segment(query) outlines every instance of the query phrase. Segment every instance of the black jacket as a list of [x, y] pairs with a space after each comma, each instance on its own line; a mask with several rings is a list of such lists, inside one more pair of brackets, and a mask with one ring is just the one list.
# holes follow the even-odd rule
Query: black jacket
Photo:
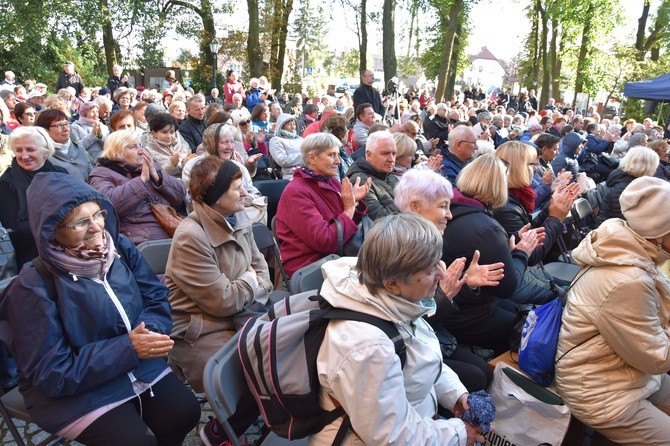
[[443, 249], [442, 260], [448, 265], [458, 258], [466, 257], [466, 270], [476, 249], [480, 251], [479, 264], [504, 263], [504, 277], [496, 287], [482, 287], [476, 295], [465, 285], [454, 299], [459, 308], [445, 323], [448, 330], [451, 325], [461, 326], [469, 320], [480, 318], [496, 309], [499, 305], [498, 298], [509, 298], [521, 282], [527, 266], [528, 258], [524, 252], [517, 250], [510, 252], [508, 239], [505, 230], [491, 215], [491, 211], [480, 204], [475, 204], [473, 200], [460, 196], [457, 192], [450, 208], [453, 218], [448, 224], [443, 236]]
[[188, 115], [182, 122], [179, 128], [179, 131], [181, 135], [188, 144], [192, 152], [195, 153], [196, 149], [202, 142], [204, 132], [206, 128], [206, 122], [203, 120], [197, 120]]
[[596, 226], [599, 226], [601, 223], [610, 218], [619, 218], [624, 219], [619, 201], [619, 197], [627, 186], [636, 178], [626, 173], [620, 169], [615, 169], [608, 177], [606, 181], [607, 189], [602, 202], [599, 213], [596, 218]]
[[374, 111], [378, 114], [383, 117], [385, 113], [383, 104], [380, 93], [374, 88], [365, 84], [361, 84], [355, 91], [353, 95], [353, 105], [355, 110], [360, 104], [367, 103], [372, 104]]
[[81, 91], [84, 87], [84, 84], [79, 74], [75, 72], [71, 75], [66, 74], [64, 71], [60, 73], [57, 83], [57, 90], [70, 87], [74, 88], [76, 92], [76, 97], [79, 97]]
[[429, 140], [436, 137], [440, 139], [437, 146], [440, 150], [444, 147], [448, 137], [449, 131], [449, 122], [447, 118], [443, 118], [436, 114], [430, 119], [424, 120], [424, 133], [425, 137]]
[[544, 256], [548, 253], [563, 230], [563, 225], [561, 221], [555, 217], [548, 216], [548, 204], [533, 218], [526, 210], [518, 199], [510, 194], [507, 203], [500, 207], [493, 209], [493, 216], [501, 225], [505, 229], [508, 238], [512, 235], [517, 233], [524, 225], [531, 223], [531, 228], [536, 228], [541, 226], [545, 228], [545, 239], [543, 245], [537, 248], [530, 257], [528, 263], [533, 266], [543, 260]]

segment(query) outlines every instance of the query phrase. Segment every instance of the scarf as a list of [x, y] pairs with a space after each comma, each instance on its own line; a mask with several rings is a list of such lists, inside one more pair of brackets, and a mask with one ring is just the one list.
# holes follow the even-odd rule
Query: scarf
[[115, 259], [119, 257], [116, 251], [111, 235], [105, 230], [103, 235], [104, 245], [101, 247], [87, 247], [82, 243], [75, 247], [67, 247], [55, 241], [49, 242], [47, 246], [48, 256], [56, 267], [68, 272], [72, 276], [79, 276], [103, 280], [107, 272]]
[[97, 161], [99, 166], [107, 168], [128, 178], [134, 178], [140, 176], [142, 171], [142, 165], [136, 166], [120, 160], [119, 161], [103, 158], [99, 158]]
[[296, 132], [288, 132], [290, 131], [284, 129], [280, 129], [276, 134], [277, 136], [289, 139], [296, 139], [298, 136]]
[[317, 174], [316, 172], [309, 168], [305, 166], [301, 166], [300, 168], [302, 172], [303, 172], [309, 176], [316, 179], [316, 180], [321, 181], [327, 183], [330, 181], [330, 178], [322, 175]]
[[509, 193], [520, 201], [525, 210], [529, 213], [533, 212], [535, 208], [535, 191], [531, 186], [527, 186], [522, 188], [510, 188]]
[[55, 149], [56, 152], [64, 156], [67, 156], [71, 145], [71, 140], [69, 139], [64, 143], [57, 143], [53, 140], [53, 145]]
[[47, 159], [43, 166], [36, 170], [29, 172], [22, 169], [18, 164], [14, 157], [9, 172], [11, 185], [12, 185], [17, 197], [19, 208], [17, 222], [28, 222], [28, 215], [26, 191], [36, 174], [42, 172], [50, 172], [54, 171], [54, 167]]
[[94, 123], [98, 122], [98, 120], [96, 119], [92, 119], [81, 116], [80, 117], [76, 122], [83, 127], [86, 127], [91, 128]]
[[176, 134], [173, 142], [169, 144], [162, 142], [155, 138], [151, 132], [147, 132], [147, 147], [161, 154], [169, 156], [176, 152], [180, 152], [181, 146], [181, 142], [179, 138]]

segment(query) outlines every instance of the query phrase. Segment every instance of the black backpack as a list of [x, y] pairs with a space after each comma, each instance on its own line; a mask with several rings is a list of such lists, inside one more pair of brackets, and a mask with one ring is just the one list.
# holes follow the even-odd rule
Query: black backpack
[[351, 320], [365, 322], [378, 327], [393, 341], [396, 353], [403, 367], [406, 359], [405, 344], [395, 325], [391, 322], [363, 313], [333, 307], [320, 296], [310, 296], [308, 292], [288, 297], [278, 303], [265, 315], [248, 321], [239, 333], [238, 349], [247, 382], [268, 428], [281, 437], [293, 440], [317, 433], [337, 418], [345, 417], [332, 445], [340, 445], [350, 428], [350, 420], [341, 406], [328, 412], [319, 405], [320, 386], [316, 366], [317, 356], [330, 320]]

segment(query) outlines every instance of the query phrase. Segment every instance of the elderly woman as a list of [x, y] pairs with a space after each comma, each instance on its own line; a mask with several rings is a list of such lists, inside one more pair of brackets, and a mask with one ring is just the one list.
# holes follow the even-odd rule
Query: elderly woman
[[270, 140], [269, 149], [271, 155], [273, 159], [281, 168], [282, 179], [291, 179], [293, 175], [294, 170], [302, 163], [301, 152], [300, 148], [303, 140], [296, 132], [296, 119], [293, 115], [282, 113], [277, 120], [276, 125], [275, 137]]
[[403, 174], [411, 169], [415, 159], [415, 155], [417, 148], [416, 142], [410, 137], [403, 133], [395, 133], [393, 136], [397, 148], [396, 159], [392, 174], [399, 179], [401, 178]]
[[644, 176], [653, 176], [655, 173], [659, 164], [659, 156], [652, 150], [646, 147], [641, 146], [637, 146], [630, 149], [620, 162], [619, 167], [610, 174], [605, 182], [606, 188], [601, 199], [600, 211], [596, 217], [595, 226], [599, 226], [606, 220], [610, 218], [624, 218], [621, 211], [620, 198], [621, 194], [632, 181], [636, 178]]
[[107, 196], [115, 207], [119, 216], [121, 232], [131, 238], [136, 245], [147, 240], [167, 239], [171, 237], [157, 220], [151, 209], [151, 204], [164, 204], [176, 208], [182, 206], [186, 192], [182, 182], [166, 173], [140, 145], [139, 140], [133, 131], [115, 131], [107, 137], [98, 165], [91, 173], [89, 181], [92, 186]]
[[293, 179], [286, 187], [279, 201], [276, 217], [276, 234], [281, 243], [280, 247], [282, 260], [287, 273], [290, 277], [297, 270], [327, 255], [336, 253], [338, 249], [338, 226], [336, 219], [342, 228], [342, 244], [346, 243], [358, 230], [358, 224], [367, 211], [367, 206], [362, 201], [370, 187], [371, 181], [361, 184], [359, 179], [353, 186], [347, 177], [341, 183], [338, 179], [339, 154], [341, 143], [335, 136], [324, 133], [315, 133], [304, 139], [300, 149], [304, 165], [294, 171]]
[[193, 155], [188, 144], [177, 131], [178, 127], [178, 123], [173, 116], [167, 113], [161, 113], [154, 116], [149, 124], [150, 132], [147, 136], [145, 149], [152, 157], [168, 174], [180, 178], [182, 173], [182, 169], [184, 165]]
[[39, 264], [23, 268], [0, 304], [0, 337], [18, 363], [20, 388], [32, 420], [48, 432], [88, 445], [180, 445], [199, 420], [200, 408], [196, 398], [171, 372], [165, 360], [173, 345], [169, 337], [172, 324], [166, 288], [159, 283], [147, 263], [129, 240], [118, 233], [118, 225], [114, 208], [107, 198], [81, 181], [67, 174], [43, 173], [36, 175], [27, 192], [31, 228], [34, 238], [38, 240]]
[[11, 162], [11, 166], [0, 176], [0, 195], [2, 199], [2, 206], [0, 206], [0, 222], [5, 229], [10, 230], [10, 238], [15, 249], [18, 269], [25, 263], [30, 261], [38, 255], [36, 243], [28, 225], [28, 203], [26, 192], [36, 174], [42, 172], [68, 172], [63, 168], [52, 164], [48, 159], [54, 152], [53, 144], [46, 131], [40, 127], [22, 127], [14, 131], [9, 137], [8, 146], [15, 155]]
[[587, 236], [573, 252], [573, 257], [582, 269], [567, 296], [558, 345], [556, 369], [556, 382], [559, 392], [575, 417], [617, 444], [638, 445], [666, 445], [670, 434], [670, 358], [670, 281], [658, 268], [670, 259], [670, 221], [667, 204], [670, 186], [666, 181], [651, 177], [642, 177], [633, 180], [618, 198], [624, 219], [611, 218]]
[[[438, 340], [423, 316], [430, 316], [435, 310], [434, 296], [439, 282], [444, 276], [440, 258], [442, 251], [442, 237], [435, 225], [418, 215], [400, 214], [379, 219], [366, 237], [358, 257], [345, 257], [325, 264], [322, 268], [325, 279], [320, 291], [321, 296], [334, 307], [362, 312], [394, 323], [405, 343], [407, 358], [403, 368], [391, 340], [380, 328], [364, 322], [344, 320], [329, 323], [317, 357], [321, 407], [329, 411], [341, 404], [352, 423], [342, 444], [353, 445], [374, 444], [473, 445], [475, 441], [484, 442], [476, 427], [457, 418], [447, 420], [437, 417], [438, 404], [458, 415], [469, 408], [467, 391], [454, 372], [443, 363]], [[342, 418], [338, 418], [309, 440], [311, 445], [331, 445], [342, 423]], [[374, 377], [374, 386], [370, 381], [360, 377]]]
[[36, 111], [31, 105], [24, 102], [18, 102], [14, 108], [14, 116], [21, 126], [31, 126], [35, 124]]
[[35, 124], [40, 127], [46, 130], [55, 150], [50, 160], [55, 165], [63, 168], [70, 174], [86, 182], [92, 169], [90, 159], [86, 151], [70, 139], [70, 124], [68, 121], [68, 116], [60, 110], [52, 109], [40, 111]]
[[186, 104], [182, 101], [173, 101], [168, 108], [168, 113], [177, 121], [178, 125], [186, 118], [187, 111], [186, 110]]
[[325, 119], [320, 122], [320, 131], [331, 134], [340, 140], [341, 144], [339, 154], [340, 163], [338, 167], [338, 176], [341, 182], [346, 177], [346, 173], [351, 165], [354, 164], [354, 161], [347, 151], [347, 139], [349, 131], [347, 127], [347, 121], [340, 113], [333, 113]]
[[133, 112], [129, 110], [122, 109], [117, 111], [109, 120], [109, 125], [111, 132], [126, 130], [137, 131], [136, 120]]
[[649, 143], [647, 147], [655, 152], [659, 157], [659, 164], [657, 169], [653, 176], [663, 179], [670, 182], [670, 164], [668, 158], [668, 151], [670, 150], [670, 146], [666, 140], [657, 140]]
[[480, 156], [463, 169], [456, 180], [458, 189], [451, 204], [452, 219], [444, 232], [444, 247], [442, 259], [448, 265], [456, 259], [464, 257], [468, 266], [476, 250], [480, 252], [479, 262], [486, 265], [502, 262], [504, 266], [504, 276], [496, 286], [484, 286], [476, 290], [464, 286], [453, 300], [459, 308], [441, 323], [462, 343], [492, 349], [497, 356], [509, 349], [509, 339], [516, 314], [501, 308], [499, 300], [511, 298], [523, 278], [528, 262], [528, 257], [542, 242], [543, 233], [526, 226], [518, 231], [521, 238], [518, 244], [508, 236], [505, 230], [492, 216], [492, 209], [506, 204], [508, 195], [507, 177], [504, 163], [492, 153]]
[[131, 111], [132, 109], [131, 103], [133, 99], [132, 93], [130, 89], [126, 87], [119, 87], [114, 91], [113, 98], [115, 104], [111, 111], [112, 117], [117, 111], [124, 110]]
[[191, 178], [193, 166], [209, 155], [226, 160], [232, 160], [239, 168], [242, 174], [242, 183], [247, 193], [244, 212], [251, 221], [267, 223], [266, 200], [253, 184], [250, 172], [255, 170], [255, 164], [262, 154], [253, 155], [245, 160], [235, 146], [236, 142], [234, 138], [237, 131], [234, 126], [226, 124], [214, 124], [204, 131], [202, 149], [206, 152], [199, 156], [191, 158], [184, 166], [182, 173], [182, 179], [188, 189]]
[[91, 159], [95, 161], [101, 155], [103, 148], [103, 142], [109, 133], [107, 126], [99, 120], [99, 108], [96, 102], [84, 102], [79, 108], [79, 119], [71, 124], [71, 137], [72, 141], [85, 150]]
[[169, 288], [174, 325], [171, 336], [176, 342], [169, 359], [174, 370], [185, 377], [195, 391], [202, 392], [202, 376], [206, 360], [231, 338], [255, 309], [263, 312], [272, 286], [266, 262], [256, 246], [251, 229], [251, 222], [243, 212], [247, 193], [242, 184], [242, 172], [236, 163], [209, 155], [194, 165], [188, 189], [193, 201], [194, 212], [178, 226], [173, 240], [166, 271], [166, 284]]
[[[443, 271], [445, 278], [441, 280], [435, 295], [437, 306], [436, 314], [428, 319], [440, 340], [444, 362], [458, 374], [459, 378], [470, 392], [487, 389], [493, 378], [493, 374], [487, 362], [463, 347], [457, 346], [457, 341], [442, 325], [443, 320], [457, 309], [451, 301], [464, 285], [472, 289], [482, 286], [496, 286], [502, 278], [504, 264], [499, 262], [491, 265], [478, 265], [479, 252], [475, 252], [469, 267], [461, 280], [465, 258], [457, 259]], [[403, 175], [395, 189], [394, 202], [401, 212], [418, 214], [435, 224], [439, 231], [443, 233], [451, 217], [449, 208], [453, 194], [451, 183], [444, 177], [432, 171], [411, 170]]]

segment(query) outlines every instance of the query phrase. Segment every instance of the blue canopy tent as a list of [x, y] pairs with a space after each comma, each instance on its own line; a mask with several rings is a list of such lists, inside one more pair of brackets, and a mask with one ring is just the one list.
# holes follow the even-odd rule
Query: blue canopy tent
[[670, 73], [652, 79], [635, 82], [628, 82], [625, 84], [624, 93], [626, 97], [642, 99], [654, 101], [670, 101]]

